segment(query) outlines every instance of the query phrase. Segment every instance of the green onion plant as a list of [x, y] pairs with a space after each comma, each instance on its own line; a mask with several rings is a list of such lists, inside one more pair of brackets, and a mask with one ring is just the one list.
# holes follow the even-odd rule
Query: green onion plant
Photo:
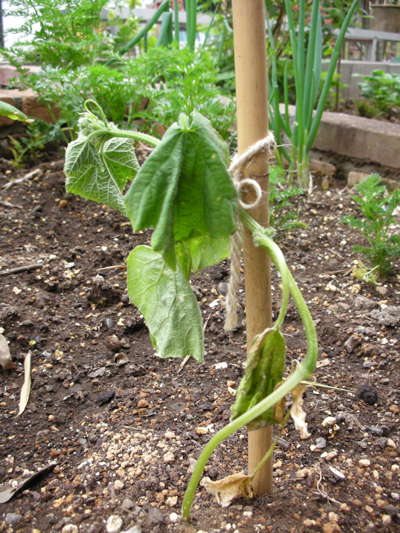
[[[283, 86], [284, 113], [279, 110], [280, 94], [277, 77], [277, 55], [269, 20], [267, 20], [272, 56], [270, 72], [270, 128], [274, 131], [278, 146], [278, 162], [283, 165], [283, 158], [289, 163], [290, 176], [297, 170], [297, 179], [299, 187], [307, 190], [309, 185], [309, 154], [318, 131], [324, 109], [329, 95], [329, 91], [346, 32], [360, 0], [354, 0], [343, 23], [334, 47], [322, 91], [319, 93], [323, 53], [322, 48], [321, 13], [320, 0], [313, 1], [310, 25], [306, 28], [305, 6], [306, 0], [299, 0], [299, 23], [296, 29], [292, 13], [293, 7], [290, 0], [285, 0], [286, 14], [289, 27], [295, 83], [296, 101], [296, 110], [294, 120], [292, 125], [289, 114], [288, 75], [288, 61], [286, 65]], [[282, 140], [281, 131], [290, 139], [291, 146], [289, 150], [282, 146]], [[306, 46], [306, 32], [308, 28], [308, 44]]]

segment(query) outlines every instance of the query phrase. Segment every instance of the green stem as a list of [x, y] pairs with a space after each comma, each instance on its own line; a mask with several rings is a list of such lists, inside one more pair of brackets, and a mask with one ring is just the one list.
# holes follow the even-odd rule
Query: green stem
[[104, 113], [101, 107], [95, 100], [89, 99], [85, 101], [84, 106], [87, 112], [91, 113], [93, 115], [88, 106], [88, 104], [91, 104], [95, 106], [96, 107], [105, 126], [107, 127], [107, 121]]
[[[245, 413], [221, 429], [207, 444], [200, 455], [184, 496], [182, 507], [182, 516], [185, 521], [190, 522], [190, 511], [196, 490], [204, 469], [209, 458], [218, 445], [235, 432], [272, 407], [289, 393], [302, 381], [311, 377], [315, 368], [318, 355], [318, 347], [317, 336], [311, 315], [297, 286], [286, 265], [287, 275], [289, 279], [290, 292], [295, 302], [304, 325], [307, 341], [307, 353], [303, 362], [299, 363], [292, 374], [284, 381], [280, 387]], [[245, 212], [241, 209], [240, 218], [243, 223], [252, 233], [256, 233], [256, 240], [269, 254], [272, 249], [276, 254], [275, 244], [271, 244], [272, 239], [267, 235], [272, 231], [263, 228]], [[272, 260], [274, 260], [274, 252], [272, 255]]]
[[[165, 0], [155, 12], [149, 20], [141, 31], [136, 35], [134, 39], [127, 44], [124, 48], [120, 50], [119, 54], [122, 56], [142, 40], [144, 36], [148, 33], [164, 12], [169, 10], [169, 0]], [[120, 58], [115, 57], [108, 60], [105, 64], [105, 66], [109, 66]]]
[[240, 429], [272, 407], [284, 397], [301, 381], [310, 375], [305, 371], [303, 363], [300, 363], [296, 368], [293, 374], [275, 391], [251, 409], [221, 429], [205, 446], [197, 462], [193, 473], [186, 490], [182, 506], [182, 516], [185, 521], [190, 522], [190, 511], [195, 492], [209, 458], [216, 448], [222, 442], [232, 434]]
[[145, 134], [137, 132], [132, 132], [106, 129], [102, 129], [97, 131], [93, 132], [88, 136], [86, 140], [91, 140], [96, 137], [108, 135], [112, 137], [126, 138], [142, 142], [151, 146], [156, 147], [161, 143], [161, 141], [152, 136]]
[[179, 28], [180, 30], [179, 23], [179, 5], [178, 0], [173, 0], [174, 2], [174, 39], [179, 45], [179, 39], [180, 35]]
[[308, 136], [307, 143], [305, 149], [307, 153], [311, 150], [313, 144], [316, 136], [329, 93], [330, 87], [335, 70], [337, 62], [340, 56], [342, 46], [347, 29], [351, 21], [352, 16], [358, 6], [359, 0], [354, 0], [342, 25], [341, 30], [337, 38], [332, 54], [327, 74], [319, 100], [316, 112], [314, 116], [310, 132]]
[[282, 435], [284, 429], [289, 418], [291, 413], [291, 409], [290, 409], [285, 416], [285, 417], [281, 425], [279, 433], [274, 442], [266, 454], [255, 469], [253, 473], [250, 477], [253, 479], [257, 473], [263, 466], [268, 459], [272, 454], [278, 442]]
[[270, 238], [266, 236], [266, 230], [257, 224], [253, 218], [245, 211], [241, 209], [240, 214], [240, 219], [252, 233], [252, 235], [255, 246], [260, 246], [266, 249], [273, 262], [281, 275], [283, 291], [282, 292], [282, 300], [280, 312], [275, 324], [274, 323], [274, 328], [278, 328], [282, 325], [287, 309], [290, 289], [289, 288], [289, 270], [282, 252], [277, 244]]
[[221, 60], [222, 60], [223, 51], [225, 43], [226, 35], [226, 28], [225, 24], [223, 25], [223, 29], [222, 36], [220, 46], [217, 61], [217, 68], [220, 69]]
[[309, 179], [309, 153], [305, 151], [305, 147], [299, 147], [297, 164], [297, 169], [298, 177], [297, 175], [298, 182], [298, 186], [306, 190], [308, 189]]

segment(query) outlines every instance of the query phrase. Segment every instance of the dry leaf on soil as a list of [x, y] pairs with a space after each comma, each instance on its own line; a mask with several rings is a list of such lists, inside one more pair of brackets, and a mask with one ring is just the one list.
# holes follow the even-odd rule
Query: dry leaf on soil
[[31, 352], [29, 351], [25, 358], [24, 365], [24, 382], [23, 386], [21, 390], [20, 403], [20, 407], [19, 411], [18, 416], [23, 413], [27, 405], [29, 398], [31, 387]]
[[13, 365], [10, 352], [9, 347], [5, 338], [1, 333], [0, 336], [0, 365], [6, 370], [11, 369]]
[[233, 500], [240, 497], [251, 498], [253, 494], [252, 486], [251, 482], [252, 480], [251, 476], [245, 475], [243, 471], [242, 472], [228, 476], [218, 481], [211, 481], [209, 477], [204, 477], [201, 482], [201, 486], [205, 487], [207, 491], [216, 497], [218, 503], [223, 507], [228, 507]]

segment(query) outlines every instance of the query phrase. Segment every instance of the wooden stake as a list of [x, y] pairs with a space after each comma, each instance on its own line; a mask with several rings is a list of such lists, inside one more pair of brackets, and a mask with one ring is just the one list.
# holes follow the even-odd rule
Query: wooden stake
[[[238, 150], [240, 154], [257, 141], [266, 137], [268, 130], [268, 95], [266, 45], [266, 33], [264, 0], [233, 0], [233, 13], [238, 135]], [[272, 325], [270, 263], [267, 254], [259, 248], [255, 248], [249, 230], [244, 230], [244, 252], [247, 334], [247, 346], [248, 352], [254, 336]], [[250, 212], [251, 216], [263, 226], [267, 226], [269, 221], [268, 200], [268, 173], [269, 165], [268, 156], [262, 154], [248, 168], [246, 174], [257, 180], [265, 194], [260, 205]], [[272, 425], [261, 430], [249, 432], [248, 440], [249, 474], [253, 472], [272, 444]], [[261, 495], [272, 491], [272, 456], [255, 477], [253, 485], [255, 495]]]

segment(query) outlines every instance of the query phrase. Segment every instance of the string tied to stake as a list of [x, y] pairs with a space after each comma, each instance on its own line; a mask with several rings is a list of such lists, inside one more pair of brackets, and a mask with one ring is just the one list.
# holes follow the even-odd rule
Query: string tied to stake
[[[273, 134], [270, 130], [266, 137], [258, 141], [248, 148], [243, 154], [234, 156], [228, 169], [239, 194], [239, 204], [242, 209], [248, 210], [256, 208], [262, 200], [263, 193], [260, 184], [254, 179], [248, 178], [244, 178], [244, 173], [246, 169], [254, 160], [258, 156], [263, 153], [268, 154], [276, 148], [276, 142]], [[237, 325], [237, 309], [236, 296], [239, 283], [240, 265], [240, 260], [243, 241], [242, 232], [242, 227], [237, 213], [238, 223], [238, 230], [231, 236], [230, 271], [230, 275], [226, 300], [226, 318], [224, 328], [226, 332], [232, 331]], [[249, 188], [253, 188], [256, 196], [253, 202], [249, 203], [244, 202], [240, 197], [244, 187]]]

